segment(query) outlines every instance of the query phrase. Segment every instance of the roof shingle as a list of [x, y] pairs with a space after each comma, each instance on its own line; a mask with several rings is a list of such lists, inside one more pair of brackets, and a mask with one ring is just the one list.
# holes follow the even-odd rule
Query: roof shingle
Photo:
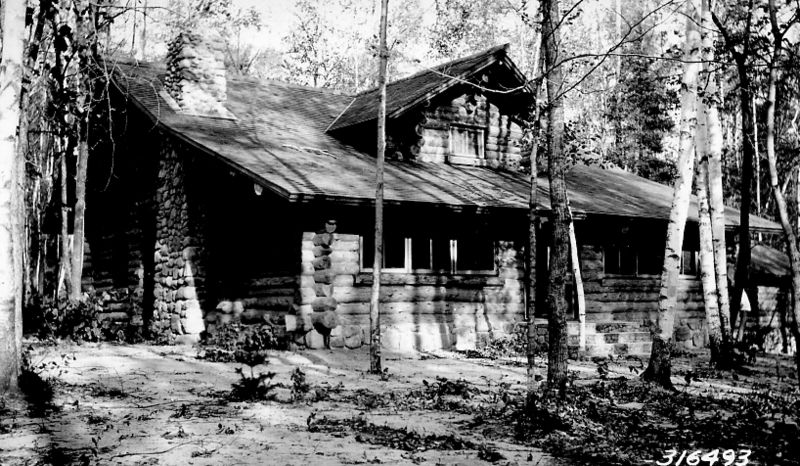
[[[163, 69], [148, 65], [119, 64], [116, 82], [155, 122], [186, 142], [223, 161], [279, 195], [292, 200], [320, 198], [356, 204], [368, 204], [374, 202], [375, 158], [339, 141], [324, 130], [346, 107], [352, 98], [333, 92], [276, 82], [228, 79], [226, 107], [236, 116], [235, 120], [184, 115], [173, 110], [162, 95]], [[529, 186], [528, 175], [485, 168], [402, 161], [386, 161], [385, 198], [388, 203], [420, 203], [446, 205], [455, 208], [487, 207], [492, 208], [527, 209]], [[579, 165], [572, 168], [566, 176], [572, 212], [583, 214], [668, 219], [673, 189], [619, 170], [607, 170]], [[751, 228], [758, 230], [780, 230], [779, 224], [751, 215]], [[540, 209], [549, 210], [548, 182], [544, 179], [539, 179]], [[738, 211], [728, 208], [725, 213], [728, 225], [738, 225]], [[696, 221], [697, 211], [694, 199], [688, 219]]]

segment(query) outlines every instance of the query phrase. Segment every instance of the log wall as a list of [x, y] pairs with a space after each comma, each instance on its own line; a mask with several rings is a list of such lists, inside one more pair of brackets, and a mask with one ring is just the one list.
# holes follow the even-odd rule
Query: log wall
[[[407, 158], [415, 158], [422, 162], [463, 164], [506, 168], [517, 171], [522, 158], [521, 149], [522, 129], [505, 113], [482, 94], [476, 93], [465, 93], [459, 96], [435, 103], [415, 116], [398, 123], [390, 132], [391, 144], [388, 152], [390, 155], [396, 152]], [[484, 157], [482, 159], [454, 156], [451, 152], [450, 134], [452, 126], [461, 126], [483, 130]]]
[[[496, 257], [497, 271], [492, 274], [459, 275], [414, 273], [383, 273], [381, 279], [381, 312], [382, 346], [395, 351], [446, 349], [467, 349], [486, 344], [490, 339], [509, 335], [517, 323], [524, 320], [523, 263], [514, 242], [500, 241], [498, 245]], [[296, 312], [299, 323], [295, 341], [309, 347], [355, 348], [369, 344], [369, 311], [373, 274], [361, 270], [359, 264], [359, 235], [320, 231], [303, 233], [301, 271]], [[318, 323], [325, 312], [334, 312], [336, 321], [333, 329], [322, 328]]]
[[[660, 276], [629, 276], [609, 275], [604, 273], [603, 256], [603, 245], [584, 244], [580, 246], [581, 270], [583, 275], [587, 322], [606, 322], [621, 321], [638, 323], [646, 328], [657, 320], [660, 283]], [[678, 298], [675, 323], [675, 338], [679, 347], [694, 348], [704, 347], [708, 342], [701, 285], [700, 281], [697, 277], [682, 276], [679, 280]]]

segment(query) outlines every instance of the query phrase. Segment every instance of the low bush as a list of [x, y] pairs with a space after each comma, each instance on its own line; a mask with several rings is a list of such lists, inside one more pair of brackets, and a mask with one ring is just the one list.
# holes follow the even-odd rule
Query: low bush
[[88, 342], [109, 341], [132, 341], [141, 340], [140, 331], [132, 326], [122, 326], [117, 323], [107, 320], [102, 320], [100, 314], [104, 312], [103, 302], [99, 297], [85, 296], [83, 300], [73, 301], [67, 299], [38, 301], [26, 308], [23, 314], [23, 327], [26, 334], [33, 335], [43, 340], [50, 340], [70, 338], [76, 341]]

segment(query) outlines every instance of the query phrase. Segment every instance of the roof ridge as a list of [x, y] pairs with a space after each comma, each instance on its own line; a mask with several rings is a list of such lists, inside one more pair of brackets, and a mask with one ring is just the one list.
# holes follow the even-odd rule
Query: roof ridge
[[[392, 85], [421, 76], [423, 74], [433, 71], [438, 71], [449, 66], [485, 55], [493, 54], [501, 50], [507, 51], [510, 46], [510, 43], [505, 43], [503, 44], [499, 44], [467, 56], [461, 57], [432, 66], [426, 67], [408, 76], [387, 83], [387, 86]], [[359, 97], [374, 92], [379, 91], [377, 87], [362, 91], [354, 95], [354, 97]]]
[[354, 97], [354, 95], [337, 89], [311, 86], [284, 81], [279, 79], [269, 78], [264, 79], [244, 76], [229, 76], [227, 80], [244, 83], [250, 82], [251, 83], [264, 85], [265, 84], [275, 84], [296, 89], [302, 89], [314, 91], [318, 91], [323, 93], [347, 97]]

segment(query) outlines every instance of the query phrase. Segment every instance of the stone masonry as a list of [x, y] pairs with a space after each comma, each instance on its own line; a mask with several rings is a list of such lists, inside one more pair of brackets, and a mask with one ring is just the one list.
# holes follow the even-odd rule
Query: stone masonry
[[165, 79], [165, 86], [169, 94], [183, 111], [189, 114], [230, 118], [232, 116], [224, 107], [227, 97], [227, 82], [224, 61], [224, 45], [220, 37], [205, 37], [195, 33], [183, 32], [170, 43], [167, 56], [167, 75]]
[[168, 327], [173, 335], [199, 335], [204, 329], [201, 301], [204, 273], [201, 257], [204, 241], [202, 230], [203, 220], [202, 212], [195, 206], [191, 206], [187, 186], [187, 165], [179, 152], [164, 137], [165, 145], [162, 150], [159, 172], [159, 183], [156, 194], [156, 242], [154, 252], [155, 275], [153, 321], [158, 331]]

